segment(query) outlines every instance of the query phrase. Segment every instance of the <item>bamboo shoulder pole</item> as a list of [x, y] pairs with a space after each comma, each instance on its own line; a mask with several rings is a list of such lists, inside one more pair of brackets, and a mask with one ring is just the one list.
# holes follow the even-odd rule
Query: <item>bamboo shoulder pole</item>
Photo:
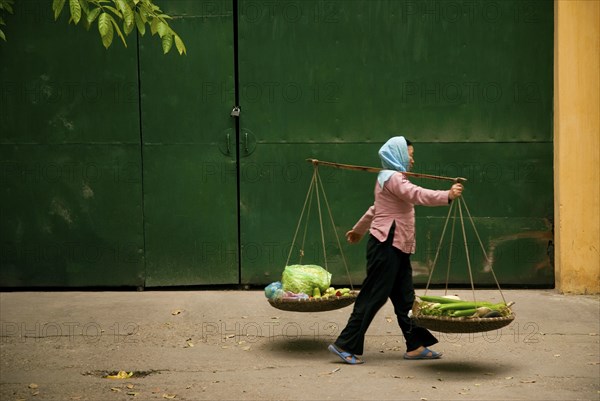
[[[342, 169], [369, 172], [373, 173], [377, 173], [384, 169], [373, 167], [346, 164], [331, 162], [323, 161], [315, 159], [310, 158], [305, 160], [315, 165], [320, 165]], [[434, 175], [410, 172], [403, 172], [405, 175], [418, 178], [423, 178], [441, 180], [452, 181], [458, 183], [463, 183], [467, 182], [467, 179], [462, 177], [449, 177]]]

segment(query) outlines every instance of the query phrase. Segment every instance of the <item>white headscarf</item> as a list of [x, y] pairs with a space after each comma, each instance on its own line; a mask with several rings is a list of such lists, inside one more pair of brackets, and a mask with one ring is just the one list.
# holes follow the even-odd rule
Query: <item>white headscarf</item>
[[383, 170], [378, 173], [378, 182], [382, 188], [387, 180], [395, 173], [399, 171], [404, 172], [408, 171], [410, 160], [408, 152], [408, 146], [406, 140], [403, 136], [397, 136], [389, 139], [380, 149], [378, 153], [382, 163]]

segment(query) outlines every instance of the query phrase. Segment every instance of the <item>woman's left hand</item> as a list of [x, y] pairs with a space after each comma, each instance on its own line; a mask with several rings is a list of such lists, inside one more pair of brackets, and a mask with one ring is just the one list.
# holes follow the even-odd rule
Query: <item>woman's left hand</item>
[[454, 183], [456, 184], [453, 184], [449, 192], [448, 196], [450, 200], [453, 200], [461, 196], [464, 188], [462, 184], [458, 183]]

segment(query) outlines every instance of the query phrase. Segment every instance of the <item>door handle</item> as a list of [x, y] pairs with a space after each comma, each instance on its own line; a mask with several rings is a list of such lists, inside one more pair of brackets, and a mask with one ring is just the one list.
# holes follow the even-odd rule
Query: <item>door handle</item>
[[244, 146], [246, 154], [250, 153], [249, 152], [248, 137], [249, 137], [248, 132], [245, 132], [244, 135]]
[[230, 151], [230, 133], [227, 133], [226, 138], [226, 153], [228, 156], [231, 152]]

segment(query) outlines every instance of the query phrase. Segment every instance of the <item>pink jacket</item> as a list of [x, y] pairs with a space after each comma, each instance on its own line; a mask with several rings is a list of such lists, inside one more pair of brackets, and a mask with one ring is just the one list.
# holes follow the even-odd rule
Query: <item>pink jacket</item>
[[448, 205], [448, 199], [449, 191], [433, 190], [426, 189], [413, 184], [402, 173], [398, 172], [391, 177], [385, 184], [383, 188], [376, 182], [374, 191], [375, 199], [374, 203], [354, 226], [352, 230], [363, 235], [368, 231], [381, 242], [386, 240], [390, 229], [394, 221], [396, 222], [393, 246], [406, 253], [415, 253], [416, 242], [415, 237], [415, 218], [414, 205], [437, 206]]

